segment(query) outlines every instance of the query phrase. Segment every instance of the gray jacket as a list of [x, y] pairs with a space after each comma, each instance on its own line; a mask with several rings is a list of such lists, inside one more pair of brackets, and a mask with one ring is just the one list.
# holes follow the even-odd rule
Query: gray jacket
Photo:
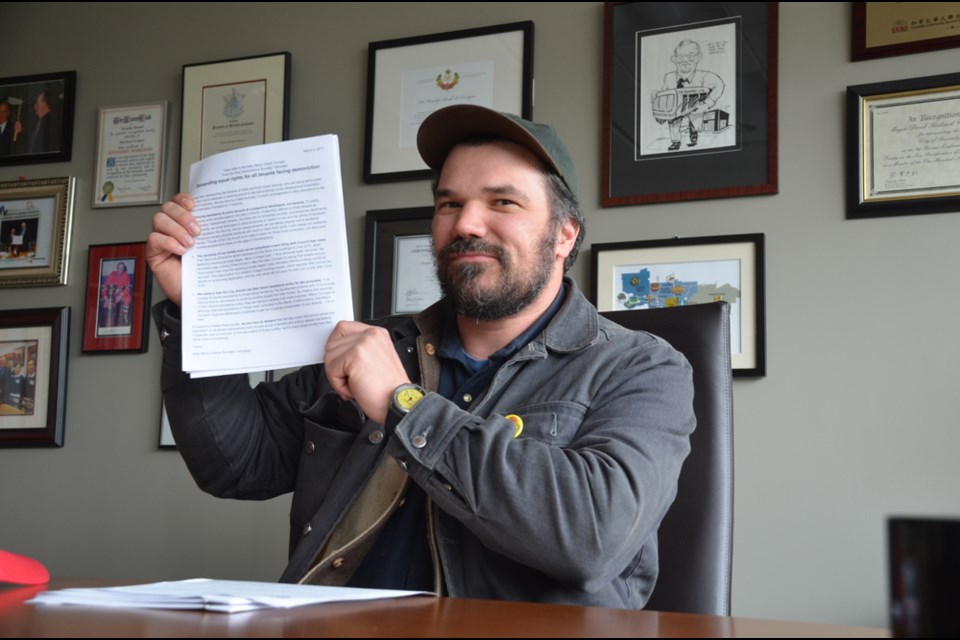
[[[548, 327], [501, 368], [485, 394], [464, 411], [435, 393], [429, 394], [392, 429], [365, 419], [360, 409], [331, 393], [321, 365], [306, 367], [280, 381], [250, 389], [242, 376], [190, 380], [180, 370], [178, 326], [158, 304], [154, 317], [172, 334], [164, 340], [163, 392], [174, 435], [188, 467], [201, 489], [221, 497], [263, 499], [294, 491], [291, 513], [290, 562], [280, 580], [343, 585], [356, 568], [412, 479], [426, 490], [438, 593], [459, 597], [536, 601], [625, 608], [642, 608], [654, 586], [658, 570], [656, 529], [673, 499], [693, 424], [691, 370], [684, 358], [660, 339], [606, 322], [568, 279], [568, 296]], [[444, 305], [439, 303], [412, 320], [394, 319], [385, 322], [409, 376], [429, 390], [437, 389], [439, 366], [434, 347], [439, 344]], [[515, 425], [503, 416], [520, 416], [523, 430], [515, 439]]]

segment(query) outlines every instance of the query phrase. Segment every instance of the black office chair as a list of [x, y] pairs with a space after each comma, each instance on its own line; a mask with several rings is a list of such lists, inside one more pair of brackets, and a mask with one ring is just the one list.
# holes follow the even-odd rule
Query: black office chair
[[691, 452], [681, 471], [676, 499], [662, 522], [659, 538], [660, 573], [656, 586], [647, 604], [646, 609], [726, 616], [730, 614], [733, 517], [732, 383], [730, 353], [729, 304], [721, 302], [663, 309], [606, 312], [602, 315], [628, 328], [650, 332], [663, 338], [684, 354], [692, 366], [695, 392], [694, 404], [697, 426], [691, 437]]

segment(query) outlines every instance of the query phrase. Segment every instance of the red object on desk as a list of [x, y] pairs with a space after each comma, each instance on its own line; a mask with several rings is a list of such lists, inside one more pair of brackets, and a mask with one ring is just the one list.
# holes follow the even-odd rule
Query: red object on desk
[[32, 585], [45, 584], [49, 582], [50, 575], [47, 569], [39, 562], [30, 558], [0, 549], [0, 583], [4, 582], [17, 584]]

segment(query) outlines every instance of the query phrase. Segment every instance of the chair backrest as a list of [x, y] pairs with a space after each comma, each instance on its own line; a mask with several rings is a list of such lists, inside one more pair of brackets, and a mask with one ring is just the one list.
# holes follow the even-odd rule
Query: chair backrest
[[691, 452], [680, 474], [677, 496], [659, 528], [659, 579], [646, 607], [651, 610], [674, 611], [715, 615], [730, 615], [733, 520], [733, 443], [732, 377], [730, 352], [729, 304], [721, 302], [651, 310], [604, 312], [604, 316], [628, 328], [646, 331], [664, 338], [686, 357], [693, 367], [694, 404], [697, 426], [691, 437]]

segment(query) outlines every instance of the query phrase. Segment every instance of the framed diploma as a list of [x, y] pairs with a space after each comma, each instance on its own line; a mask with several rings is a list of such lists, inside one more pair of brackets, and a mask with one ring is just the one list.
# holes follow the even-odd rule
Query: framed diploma
[[442, 297], [434, 266], [431, 227], [433, 206], [402, 209], [368, 211], [366, 217], [365, 252], [362, 310], [363, 319], [371, 319], [384, 316], [414, 314], [424, 309]]
[[960, 207], [960, 73], [847, 87], [847, 218], [856, 218], [958, 211]]
[[764, 293], [764, 234], [759, 234], [736, 235], [593, 244], [592, 249], [593, 301], [599, 311], [643, 310], [724, 301], [730, 303], [730, 337], [733, 372], [734, 376], [762, 376], [766, 375]]
[[460, 31], [369, 43], [364, 182], [371, 183], [427, 178], [431, 173], [416, 149], [416, 136], [421, 122], [434, 111], [455, 104], [474, 104], [531, 118], [533, 99], [533, 22], [528, 21]]
[[0, 287], [28, 287], [67, 284], [75, 186], [75, 179], [70, 177], [0, 182]]
[[909, 54], [951, 48], [960, 46], [960, 7], [957, 3], [941, 2], [852, 2], [852, 42], [851, 56], [853, 61]]
[[604, 207], [778, 193], [777, 147], [777, 89], [778, 3], [605, 2], [601, 198]]
[[289, 82], [291, 55], [289, 51], [261, 56], [183, 66], [183, 89], [180, 172], [179, 184], [181, 192], [188, 187], [190, 165], [194, 162], [226, 150], [285, 140], [288, 138]]
[[164, 177], [169, 103], [165, 100], [160, 102], [108, 107], [99, 109], [98, 126], [98, 144], [92, 201], [92, 207], [99, 208], [159, 204], [162, 200], [162, 188]]

